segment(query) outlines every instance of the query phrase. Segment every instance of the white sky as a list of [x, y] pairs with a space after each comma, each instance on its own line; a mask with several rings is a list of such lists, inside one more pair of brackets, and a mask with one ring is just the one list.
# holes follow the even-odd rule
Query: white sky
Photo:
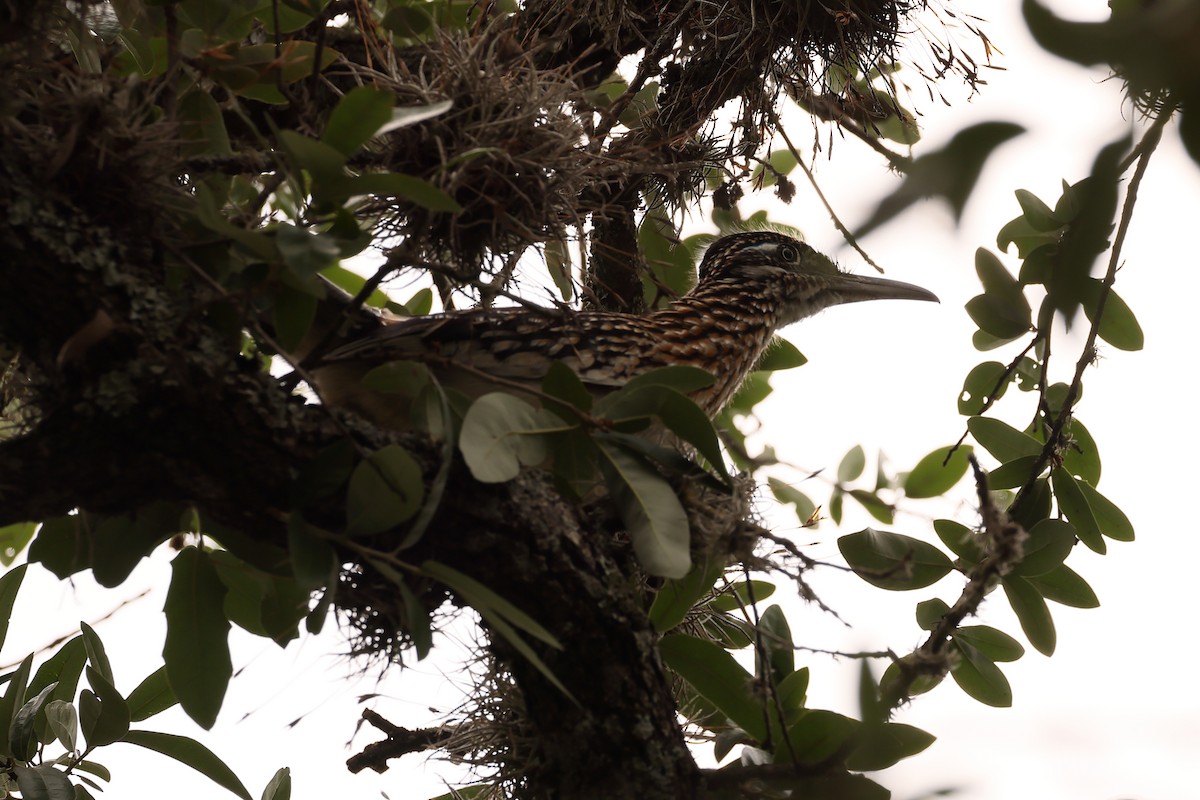
[[[1173, 244], [1193, 229], [1200, 176], [1170, 130], [1146, 178], [1116, 288], [1138, 316], [1146, 335], [1146, 351], [1130, 354], [1104, 346], [1098, 368], [1088, 371], [1078, 413], [1098, 442], [1105, 467], [1100, 489], [1124, 510], [1137, 528], [1137, 543], [1111, 543], [1106, 558], [1078, 548], [1069, 561], [1097, 590], [1103, 607], [1086, 612], [1053, 605], [1059, 648], [1050, 660], [1028, 648], [1024, 659], [1002, 667], [1014, 687], [1013, 709], [990, 709], [971, 700], [948, 680], [899, 717], [940, 737], [928, 751], [877, 777], [901, 800], [953, 785], [964, 800], [1005, 800], [1012, 797], [1183, 800], [1194, 796], [1194, 765], [1200, 762], [1200, 700], [1192, 689], [1197, 655], [1192, 565], [1200, 563], [1200, 545], [1181, 486], [1199, 437], [1194, 416], [1176, 410], [1191, 394], [1192, 336], [1185, 333], [1200, 286], [1190, 241]], [[775, 378], [776, 392], [763, 409], [765, 437], [784, 459], [809, 468], [832, 468], [855, 443], [882, 448], [896, 469], [909, 469], [924, 453], [957, 440], [964, 427], [955, 402], [967, 370], [984, 359], [1006, 360], [1009, 350], [979, 355], [969, 345], [970, 324], [962, 305], [980, 290], [973, 269], [974, 249], [994, 245], [996, 231], [1019, 212], [1012, 191], [1025, 187], [1053, 205], [1062, 180], [1085, 177], [1097, 148], [1127, 130], [1131, 113], [1119, 104], [1118, 84], [1038, 54], [1022, 28], [1014, 5], [976, 3], [991, 38], [1005, 53], [979, 97], [948, 110], [923, 103], [926, 148], [933, 149], [966, 124], [993, 119], [1020, 121], [1030, 132], [1000, 148], [956, 231], [946, 210], [928, 203], [871, 236], [863, 244], [893, 278], [921, 284], [941, 296], [941, 306], [887, 301], [837, 308], [786, 331], [811, 363]], [[425, 725], [461, 699], [453, 671], [465, 651], [444, 644], [437, 659], [377, 682], [338, 657], [345, 643], [329, 634], [281, 650], [247, 635], [234, 636], [235, 679], [214, 732], [200, 732], [175, 709], [143, 725], [198, 737], [228, 762], [256, 798], [278, 765], [293, 768], [293, 797], [424, 798], [446, 791], [438, 776], [458, 777], [459, 769], [409, 755], [383, 775], [347, 773], [343, 761], [377, 736], [370, 730], [346, 747], [360, 710], [355, 696], [381, 692], [369, 705], [399, 724]], [[3, 659], [10, 662], [149, 586], [153, 593], [96, 627], [109, 646], [119, 689], [127, 693], [161, 661], [163, 588], [170, 570], [161, 553], [143, 564], [120, 590], [101, 591], [82, 578], [71, 588], [36, 570], [26, 578]], [[911, 615], [914, 603], [935, 596], [954, 601], [961, 579], [899, 597], [840, 574], [817, 574], [813, 584], [854, 626], [848, 632], [804, 608], [788, 614], [804, 643], [843, 649], [911, 648], [922, 640]], [[158, 755], [118, 744], [98, 756], [116, 774], [107, 796], [130, 800], [231, 797], [199, 775]], [[846, 140], [817, 171], [822, 186], [847, 224], [859, 222], [896, 181], [866, 149]], [[771, 206], [772, 217], [805, 229], [811, 243], [856, 272], [869, 270], [841, 241], [814, 198], [801, 189], [791, 207]], [[809, 705], [855, 714], [853, 663], [797, 655], [813, 669]], [[848, 505], [846, 525], [794, 532], [812, 556], [836, 558], [836, 536], [872, 524]], [[983, 620], [1024, 639], [1001, 596], [986, 603]], [[1024, 423], [1028, 398], [1013, 391], [999, 406], [1001, 416]], [[1074, 17], [1103, 17], [1104, 3], [1078, 0], [1055, 5]], [[891, 530], [933, 537], [920, 516], [901, 516]], [[1071, 353], [1060, 336], [1055, 353], [1064, 367], [1075, 362], [1083, 331], [1077, 329]], [[973, 489], [965, 481], [956, 490], [963, 510], [972, 502]], [[772, 512], [781, 532], [794, 530], [795, 518]], [[944, 507], [913, 505], [918, 514], [945, 514]]]

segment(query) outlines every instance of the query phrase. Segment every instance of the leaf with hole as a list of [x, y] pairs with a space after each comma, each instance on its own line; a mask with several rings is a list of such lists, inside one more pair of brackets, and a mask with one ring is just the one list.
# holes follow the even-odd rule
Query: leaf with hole
[[988, 402], [994, 402], [1004, 395], [1014, 376], [1010, 375], [1006, 376], [1006, 366], [996, 361], [987, 361], [977, 365], [968, 373], [958, 400], [958, 410], [961, 415], [969, 416], [981, 414]]

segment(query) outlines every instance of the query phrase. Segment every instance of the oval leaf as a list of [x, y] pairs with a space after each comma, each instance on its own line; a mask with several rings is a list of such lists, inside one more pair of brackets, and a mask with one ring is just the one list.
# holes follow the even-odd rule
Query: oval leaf
[[[392, 528], [414, 516], [421, 507], [424, 494], [424, 477], [420, 466], [405, 449], [397, 445], [388, 445], [374, 452], [356, 467], [350, 478], [347, 496], [347, 533], [352, 536], [373, 534]], [[318, 563], [304, 565], [305, 570], [320, 568]], [[314, 575], [306, 571], [306, 579], [315, 579]], [[310, 554], [318, 560], [321, 554]], [[327, 571], [322, 581], [329, 576]]]
[[840, 537], [838, 547], [844, 558], [859, 577], [880, 588], [891, 590], [908, 590], [926, 587], [938, 581], [953, 569], [950, 559], [933, 545], [905, 535], [867, 529]]
[[1016, 429], [1000, 420], [988, 417], [976, 416], [968, 420], [967, 426], [971, 434], [981, 446], [1003, 464], [1023, 457], [1039, 455], [1043, 448], [1042, 444], [1032, 437]]
[[522, 466], [534, 466], [544, 462], [549, 451], [546, 441], [541, 434], [569, 430], [556, 415], [543, 409], [536, 409], [527, 402], [513, 395], [495, 391], [481, 397], [472, 404], [464, 417], [459, 438], [459, 445], [467, 465], [475, 479], [485, 483], [500, 483], [515, 479]]
[[973, 448], [966, 446], [960, 446], [950, 453], [950, 448], [940, 448], [923, 457], [908, 475], [904, 483], [905, 494], [911, 498], [928, 498], [944, 494], [960, 481], [965, 474], [969, 465], [968, 458], [973, 453]]

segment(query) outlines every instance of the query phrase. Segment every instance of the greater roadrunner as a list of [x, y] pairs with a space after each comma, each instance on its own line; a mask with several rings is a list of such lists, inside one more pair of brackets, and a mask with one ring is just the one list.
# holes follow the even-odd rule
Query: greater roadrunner
[[640, 314], [600, 311], [534, 310], [526, 307], [464, 310], [401, 320], [327, 354], [312, 372], [325, 403], [357, 409], [379, 424], [402, 429], [409, 426], [409, 401], [398, 395], [374, 393], [361, 387], [359, 380], [369, 369], [393, 361], [423, 361], [442, 384], [473, 396], [523, 385], [536, 389], [555, 360], [571, 368], [590, 389], [602, 391], [619, 387], [635, 376], [668, 365], [692, 365], [710, 372], [715, 383], [692, 394], [692, 398], [710, 417], [722, 409], [757, 362], [778, 329], [835, 305], [884, 298], [938, 301], [933, 293], [909, 283], [842, 273], [831, 260], [800, 241], [778, 233], [763, 231], [732, 234], [718, 239], [707, 250], [699, 266], [698, 282], [692, 291], [662, 309]]

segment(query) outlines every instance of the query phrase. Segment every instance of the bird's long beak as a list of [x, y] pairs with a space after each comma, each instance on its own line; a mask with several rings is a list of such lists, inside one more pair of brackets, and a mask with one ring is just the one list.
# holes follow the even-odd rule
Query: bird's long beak
[[863, 276], [845, 273], [827, 278], [826, 292], [836, 297], [835, 305], [879, 299], [901, 299], [940, 302], [937, 296], [924, 288], [908, 283], [871, 276]]

